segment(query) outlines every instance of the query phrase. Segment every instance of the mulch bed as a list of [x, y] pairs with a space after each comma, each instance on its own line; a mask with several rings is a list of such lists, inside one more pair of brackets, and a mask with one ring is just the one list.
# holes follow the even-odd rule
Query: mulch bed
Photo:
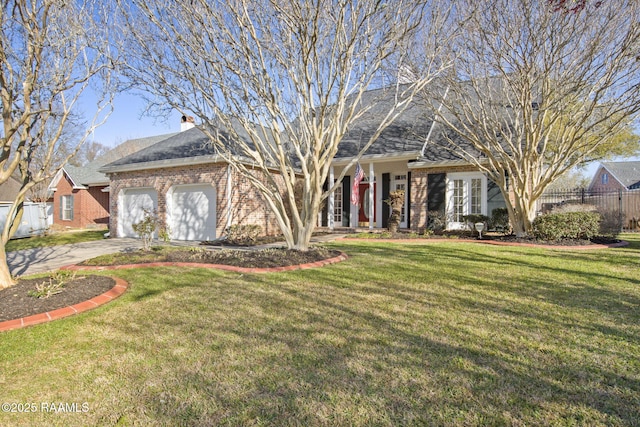
[[0, 321], [11, 320], [46, 312], [69, 306], [83, 302], [110, 290], [116, 284], [113, 278], [102, 276], [91, 275], [87, 276], [79, 276], [65, 283], [63, 291], [47, 298], [37, 298], [29, 295], [29, 291], [35, 291], [37, 285], [48, 282], [48, 278], [30, 279], [20, 279], [17, 284], [9, 288], [0, 290]]
[[311, 263], [341, 255], [339, 251], [317, 247], [305, 252], [280, 248], [266, 249], [254, 251], [250, 250], [246, 251], [240, 250], [221, 250], [215, 251], [207, 250], [195, 253], [188, 251], [173, 251], [167, 254], [167, 261], [172, 262], [193, 262], [202, 263], [221, 264], [239, 267], [256, 268], [262, 268], [281, 267]]

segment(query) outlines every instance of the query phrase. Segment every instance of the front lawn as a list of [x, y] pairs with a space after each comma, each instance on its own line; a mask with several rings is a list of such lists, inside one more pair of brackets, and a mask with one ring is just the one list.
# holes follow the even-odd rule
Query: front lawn
[[55, 233], [44, 236], [36, 236], [18, 239], [12, 239], [7, 243], [5, 248], [7, 252], [28, 249], [78, 243], [103, 239], [107, 230], [102, 229], [100, 230], [91, 230], [64, 232]]
[[[42, 325], [0, 334], [0, 388], [4, 403], [0, 425], [394, 425], [640, 425], [640, 235], [625, 235], [633, 243], [627, 248], [581, 251], [495, 246], [458, 242], [421, 242], [400, 245], [386, 242], [341, 241], [330, 246], [348, 253], [349, 260], [323, 268], [271, 274], [243, 274], [192, 268], [148, 268], [110, 272], [130, 282], [130, 290], [115, 301], [90, 312]], [[15, 412], [30, 403], [36, 412]], [[51, 403], [71, 411], [51, 412]]]

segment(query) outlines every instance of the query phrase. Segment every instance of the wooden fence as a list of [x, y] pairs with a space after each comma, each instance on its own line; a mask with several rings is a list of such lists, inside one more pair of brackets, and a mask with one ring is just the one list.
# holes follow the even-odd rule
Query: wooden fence
[[576, 204], [595, 207], [603, 216], [605, 222], [612, 230], [623, 231], [640, 231], [640, 189], [636, 190], [594, 191], [582, 188], [576, 189], [564, 190], [556, 190], [545, 192], [541, 198], [537, 201], [537, 211], [545, 213], [566, 205], [576, 205]]

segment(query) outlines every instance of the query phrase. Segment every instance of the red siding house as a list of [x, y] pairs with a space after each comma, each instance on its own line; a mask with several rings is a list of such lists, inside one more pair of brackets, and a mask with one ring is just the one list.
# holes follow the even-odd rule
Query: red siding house
[[80, 228], [108, 226], [110, 214], [109, 201], [110, 182], [108, 177], [98, 170], [104, 165], [129, 155], [174, 135], [173, 133], [151, 137], [129, 140], [111, 150], [104, 155], [84, 166], [66, 165], [54, 178], [49, 186], [49, 190], [53, 193], [54, 211], [53, 224], [61, 227]]
[[588, 190], [601, 191], [615, 191], [619, 190], [626, 191], [640, 189], [640, 161], [628, 161], [624, 162], [605, 162], [601, 163], [594, 176]]

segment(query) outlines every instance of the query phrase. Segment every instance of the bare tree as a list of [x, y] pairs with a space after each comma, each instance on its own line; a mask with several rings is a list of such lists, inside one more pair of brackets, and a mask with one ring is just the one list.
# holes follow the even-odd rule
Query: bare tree
[[[13, 283], [6, 260], [5, 245], [20, 224], [26, 194], [36, 185], [52, 177], [75, 153], [78, 147], [97, 125], [106, 118], [105, 106], [110, 104], [107, 93], [111, 63], [106, 55], [111, 42], [105, 33], [108, 14], [100, 2], [82, 1], [44, 0], [23, 1], [17, 0], [3, 0], [0, 18], [0, 109], [3, 127], [0, 136], [2, 151], [0, 155], [0, 184], [5, 182], [14, 172], [19, 171], [22, 185], [8, 214], [2, 230], [0, 250], [0, 288], [10, 287]], [[65, 157], [56, 155], [64, 130], [83, 94], [90, 86], [96, 96], [94, 117], [90, 120], [77, 145]]]
[[576, 165], [602, 157], [615, 148], [617, 135], [628, 131], [640, 108], [640, 62], [638, 55], [640, 44], [640, 3], [633, 1], [613, 2], [580, 1], [578, 8], [567, 8], [569, 2], [519, 0], [457, 1], [464, 34], [452, 47], [458, 54], [455, 65], [434, 96], [434, 106], [443, 106], [437, 119], [455, 133], [442, 148], [456, 152], [482, 171], [502, 189], [515, 233], [521, 235], [529, 233], [535, 213], [535, 202], [553, 181]]
[[[274, 213], [288, 247], [307, 250], [322, 202], [333, 190], [323, 191], [332, 160], [345, 133], [371, 106], [360, 102], [367, 89], [389, 85], [391, 104], [373, 133], [362, 145], [363, 152], [411, 101], [413, 94], [447, 66], [440, 54], [447, 53], [438, 42], [450, 36], [451, 7], [448, 2], [401, 0], [392, 3], [373, 0], [309, 1], [287, 0], [248, 0], [176, 2], [172, 0], [136, 0], [120, 2], [126, 18], [126, 30], [131, 43], [126, 50], [129, 55], [128, 78], [151, 95], [148, 100], [162, 111], [173, 109], [196, 116], [202, 124], [201, 128], [222, 155], [259, 190]], [[398, 73], [402, 70], [411, 42], [417, 34], [433, 48], [425, 58], [428, 71], [410, 85], [399, 85]], [[301, 197], [296, 200], [296, 188], [301, 188]], [[383, 70], [394, 70], [391, 76]]]
[[101, 143], [94, 140], [91, 140], [84, 143], [74, 158], [69, 162], [76, 166], [82, 166], [95, 160], [109, 151], [109, 147]]

